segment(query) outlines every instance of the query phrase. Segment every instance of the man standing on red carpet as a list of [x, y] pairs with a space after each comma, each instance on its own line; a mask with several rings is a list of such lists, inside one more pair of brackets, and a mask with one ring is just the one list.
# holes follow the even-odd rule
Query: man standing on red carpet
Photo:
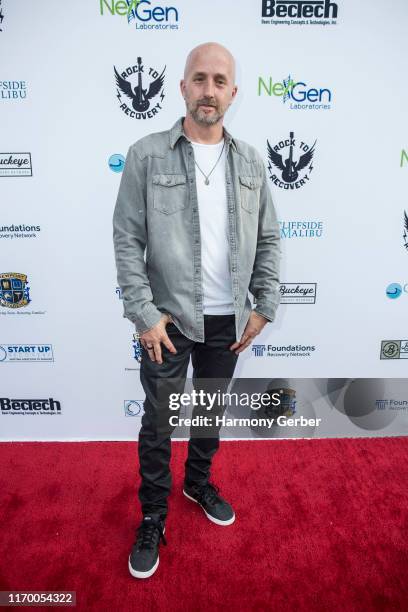
[[[194, 48], [188, 55], [180, 87], [186, 106], [186, 116], [179, 118], [170, 130], [145, 136], [129, 148], [113, 217], [113, 233], [118, 283], [122, 290], [125, 317], [132, 321], [140, 335], [142, 354], [140, 377], [146, 396], [138, 446], [141, 481], [139, 493], [143, 516], [129, 559], [129, 571], [134, 577], [147, 578], [155, 572], [159, 563], [159, 545], [164, 539], [167, 499], [171, 486], [169, 465], [171, 449], [171, 429], [159, 433], [158, 423], [169, 410], [168, 400], [158, 396], [158, 381], [179, 380], [177, 390], [182, 393], [191, 355], [194, 379], [224, 379], [226, 387], [233, 374], [239, 353], [249, 346], [268, 321], [273, 321], [279, 301], [279, 229], [262, 159], [253, 147], [231, 136], [223, 125], [224, 115], [236, 96], [234, 57], [227, 49], [216, 43], [206, 43]], [[211, 460], [219, 446], [219, 435], [203, 436], [191, 427], [185, 468], [184, 495], [201, 506], [207, 518], [217, 525], [231, 525], [236, 518], [233, 509], [210, 481]], [[248, 289], [254, 298], [255, 308], [250, 305]], [[194, 408], [193, 417], [204, 408]]]

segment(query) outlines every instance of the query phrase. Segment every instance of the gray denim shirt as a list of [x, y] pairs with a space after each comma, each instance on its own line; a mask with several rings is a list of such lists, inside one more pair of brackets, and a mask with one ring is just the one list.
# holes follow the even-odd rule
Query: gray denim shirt
[[[183, 116], [169, 130], [147, 135], [131, 145], [128, 151], [113, 216], [113, 236], [118, 283], [122, 292], [125, 317], [134, 323], [137, 331], [141, 334], [157, 324], [163, 313], [169, 313], [178, 329], [191, 340], [201, 342], [205, 340], [204, 331], [201, 242], [193, 147], [183, 131]], [[235, 313], [236, 340], [240, 340], [252, 308], [248, 293], [252, 294], [256, 310], [270, 321], [274, 320], [280, 298], [279, 283], [280, 239], [277, 218], [261, 157], [253, 147], [232, 137], [224, 127], [226, 155], [226, 184], [228, 215], [230, 267]]]

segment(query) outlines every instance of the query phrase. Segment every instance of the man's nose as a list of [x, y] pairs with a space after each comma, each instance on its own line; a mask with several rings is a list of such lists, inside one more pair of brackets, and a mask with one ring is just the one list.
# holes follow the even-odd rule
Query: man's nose
[[204, 92], [203, 92], [205, 97], [213, 99], [214, 98], [214, 94], [215, 88], [212, 79], [207, 79], [205, 82]]

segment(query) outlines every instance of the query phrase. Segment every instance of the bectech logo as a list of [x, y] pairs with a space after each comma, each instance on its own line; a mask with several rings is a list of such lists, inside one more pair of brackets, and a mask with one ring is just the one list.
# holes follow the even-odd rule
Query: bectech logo
[[61, 414], [61, 404], [59, 401], [52, 398], [44, 399], [21, 399], [1, 397], [0, 400], [0, 410], [3, 415], [9, 415], [13, 414], [24, 415], [52, 415]]
[[281, 25], [279, 24], [292, 25], [337, 25], [338, 4], [329, 0], [262, 0], [262, 24]]

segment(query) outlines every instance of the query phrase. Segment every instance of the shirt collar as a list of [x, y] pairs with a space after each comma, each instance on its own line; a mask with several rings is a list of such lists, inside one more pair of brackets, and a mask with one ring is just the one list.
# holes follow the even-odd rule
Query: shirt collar
[[[185, 117], [184, 116], [179, 118], [173, 126], [170, 131], [170, 146], [173, 150], [178, 140], [182, 137], [187, 138], [184, 132], [183, 127], [183, 121]], [[223, 125], [223, 132], [226, 144], [229, 145], [231, 144], [237, 151], [237, 146], [234, 139]]]

